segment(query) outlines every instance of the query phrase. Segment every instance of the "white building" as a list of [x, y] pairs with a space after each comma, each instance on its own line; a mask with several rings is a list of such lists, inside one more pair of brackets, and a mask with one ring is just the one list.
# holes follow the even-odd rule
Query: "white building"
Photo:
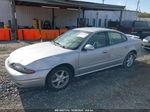
[[[33, 22], [33, 19], [38, 19], [43, 21], [48, 20], [51, 22], [52, 22], [52, 8], [47, 8], [32, 6], [27, 6], [17, 5], [16, 8], [17, 21], [19, 26], [32, 26]], [[108, 23], [108, 21], [119, 21], [120, 19], [120, 11], [101, 11], [95, 10], [97, 11], [91, 10], [87, 10], [84, 14], [85, 14], [84, 17], [85, 18], [88, 20], [88, 24], [93, 26], [97, 26], [106, 27]], [[59, 27], [72, 26], [77, 26], [77, 21], [80, 15], [81, 18], [83, 15], [83, 13], [79, 14], [79, 10], [74, 10], [70, 8], [66, 9], [60, 9], [57, 7], [56, 6], [54, 10], [55, 14], [54, 16], [55, 22], [55, 26]], [[9, 25], [8, 20], [11, 20], [12, 18], [11, 5], [9, 0], [0, 0], [0, 22], [4, 22], [5, 25]], [[137, 13], [134, 11], [123, 11], [122, 20], [137, 20]]]
[[[120, 11], [86, 11], [85, 15], [87, 19], [88, 17], [90, 21], [90, 24], [94, 24], [92, 22], [94, 21], [92, 20], [96, 18], [97, 22], [96, 21], [96, 26], [100, 26], [100, 20], [101, 22], [101, 26], [103, 27], [107, 26], [109, 20], [110, 21], [119, 21], [120, 17]], [[132, 21], [137, 20], [138, 16], [137, 18], [137, 13], [138, 12], [134, 11], [125, 10], [124, 12], [123, 10], [122, 21]]]

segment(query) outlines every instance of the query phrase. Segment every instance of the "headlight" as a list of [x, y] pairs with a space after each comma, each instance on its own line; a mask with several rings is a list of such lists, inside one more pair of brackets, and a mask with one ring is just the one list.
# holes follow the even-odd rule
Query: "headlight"
[[143, 38], [143, 42], [150, 42], [148, 40], [144, 39]]
[[28, 69], [22, 65], [17, 63], [12, 63], [14, 64], [10, 64], [10, 67], [19, 72], [29, 74], [35, 73], [35, 70]]

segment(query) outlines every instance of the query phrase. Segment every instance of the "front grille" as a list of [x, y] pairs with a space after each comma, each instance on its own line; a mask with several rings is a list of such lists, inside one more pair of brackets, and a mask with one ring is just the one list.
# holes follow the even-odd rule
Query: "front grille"
[[143, 47], [150, 47], [150, 46], [146, 45]]

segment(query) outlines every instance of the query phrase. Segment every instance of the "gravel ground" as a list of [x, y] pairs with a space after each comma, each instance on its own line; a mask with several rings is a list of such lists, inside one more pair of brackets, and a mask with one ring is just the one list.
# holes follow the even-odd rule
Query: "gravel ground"
[[149, 52], [143, 50], [142, 57], [138, 58], [138, 59], [133, 67], [129, 69], [124, 69], [120, 67], [117, 67], [99, 72], [76, 78], [70, 86], [64, 90], [57, 92], [53, 92], [49, 90], [42, 88], [33, 88], [23, 89], [17, 88], [14, 84], [10, 79], [4, 67], [4, 60], [8, 57], [10, 52], [20, 47], [35, 43], [35, 42], [30, 43], [28, 42], [18, 42], [20, 43], [14, 42], [10, 43], [6, 42], [0, 42], [0, 109], [24, 109], [25, 112], [28, 109], [56, 109], [54, 108], [61, 109], [81, 109], [85, 108], [100, 109], [150, 109], [150, 56]]

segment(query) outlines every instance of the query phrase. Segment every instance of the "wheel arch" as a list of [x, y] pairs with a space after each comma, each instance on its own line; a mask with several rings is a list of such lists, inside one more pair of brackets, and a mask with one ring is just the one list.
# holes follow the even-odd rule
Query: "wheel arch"
[[137, 58], [137, 51], [135, 50], [131, 50], [129, 53], [133, 52], [136, 56]]
[[55, 69], [59, 67], [64, 67], [64, 66], [68, 68], [72, 71], [74, 77], [75, 73], [75, 70], [73, 66], [71, 64], [67, 63], [63, 63], [63, 64], [58, 65], [52, 68], [48, 73], [45, 79], [45, 84], [46, 86], [48, 76], [49, 76], [51, 72]]
[[131, 66], [130, 67], [133, 65], [134, 62], [137, 57], [137, 51], [135, 50], [130, 50], [126, 56], [123, 62], [123, 67], [125, 68], [129, 68], [129, 66], [126, 65], [126, 62], [129, 55], [130, 54], [134, 55], [134, 60]]

